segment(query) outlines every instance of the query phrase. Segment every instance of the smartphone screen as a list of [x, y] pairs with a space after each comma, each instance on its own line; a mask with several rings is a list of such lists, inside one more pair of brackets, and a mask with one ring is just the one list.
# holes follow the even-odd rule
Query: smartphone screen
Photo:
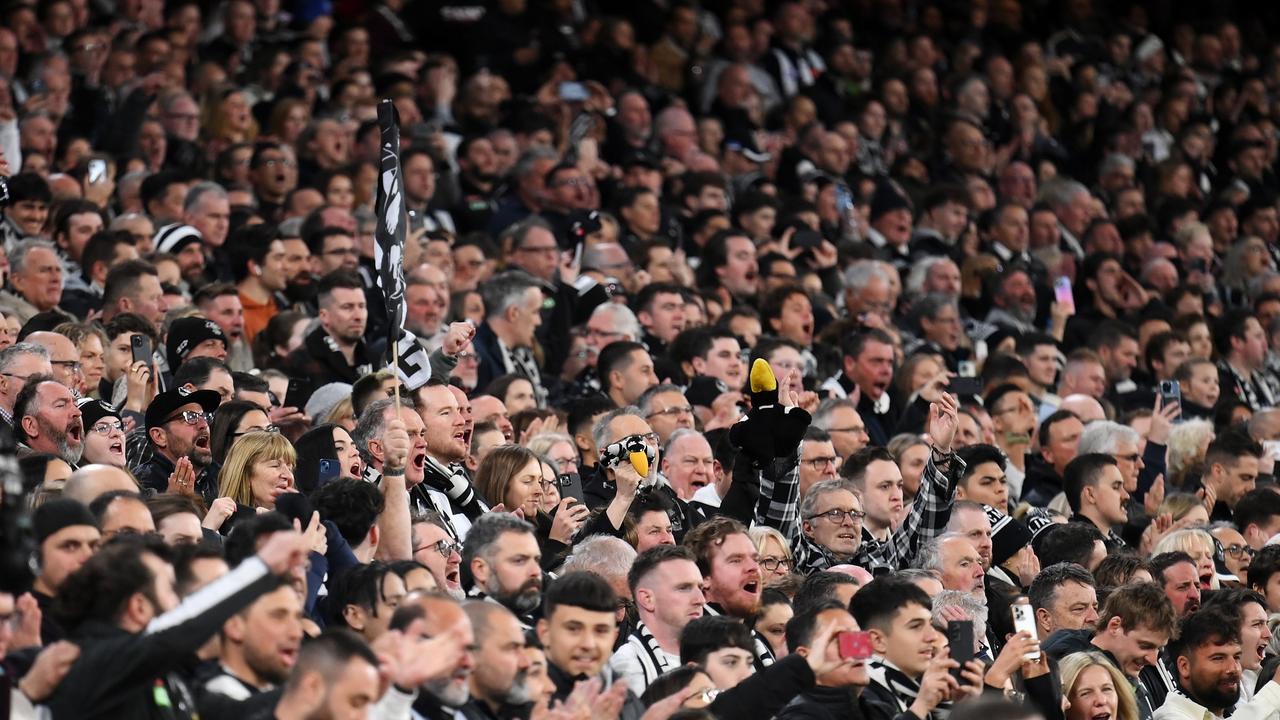
[[91, 184], [99, 184], [105, 179], [106, 171], [106, 164], [104, 160], [98, 159], [91, 159], [88, 164], [88, 182]]
[[863, 631], [845, 632], [838, 633], [837, 638], [839, 654], [842, 659], [866, 659], [872, 657], [873, 649], [869, 632]]
[[341, 467], [338, 459], [326, 458], [321, 458], [319, 462], [318, 474], [316, 488], [320, 487], [330, 482], [339, 478], [341, 474]]
[[1159, 389], [1162, 405], [1165, 406], [1172, 404], [1180, 405], [1181, 400], [1180, 383], [1175, 380], [1160, 381]]
[[1074, 308], [1074, 299], [1070, 279], [1064, 276], [1056, 279], [1054, 284], [1055, 300], [1059, 303]]

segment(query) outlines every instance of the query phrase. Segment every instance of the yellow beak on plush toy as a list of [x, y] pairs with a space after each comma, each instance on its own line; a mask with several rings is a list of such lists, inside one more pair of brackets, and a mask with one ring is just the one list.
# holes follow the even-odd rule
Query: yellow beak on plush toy
[[646, 453], [642, 451], [637, 451], [629, 453], [629, 460], [635, 470], [642, 478], [647, 477], [649, 469], [649, 461]]
[[750, 385], [752, 393], [758, 393], [778, 390], [777, 380], [773, 371], [768, 362], [763, 359], [757, 359], [753, 364], [750, 375]]

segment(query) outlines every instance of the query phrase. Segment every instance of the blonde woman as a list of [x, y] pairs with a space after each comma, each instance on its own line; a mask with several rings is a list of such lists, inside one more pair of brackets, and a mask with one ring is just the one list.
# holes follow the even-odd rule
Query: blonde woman
[[294, 470], [296, 466], [296, 453], [291, 443], [279, 433], [263, 432], [250, 432], [237, 439], [228, 452], [219, 477], [219, 495], [233, 499], [238, 505], [273, 510], [278, 497], [286, 493], [295, 492]]
[[1063, 695], [1069, 702], [1069, 708], [1064, 712], [1065, 720], [1092, 720], [1105, 714], [1112, 720], [1138, 720], [1137, 702], [1130, 684], [1108, 659], [1099, 652], [1087, 651], [1067, 655], [1058, 663]]
[[1156, 516], [1167, 514], [1171, 516], [1174, 522], [1172, 530], [1208, 525], [1210, 519], [1210, 515], [1203, 501], [1198, 497], [1189, 493], [1173, 493], [1166, 496], [1156, 512]]
[[1187, 469], [1203, 460], [1209, 444], [1213, 441], [1215, 435], [1212, 422], [1208, 420], [1194, 419], [1175, 424], [1169, 434], [1167, 460], [1169, 487], [1183, 487], [1183, 482]]
[[757, 526], [750, 529], [748, 533], [759, 555], [762, 574], [766, 585], [772, 581], [786, 577], [794, 570], [793, 556], [784, 536], [776, 529], [766, 526]]
[[1212, 537], [1207, 531], [1197, 528], [1186, 528], [1170, 532], [1158, 541], [1152, 551], [1152, 556], [1167, 552], [1181, 551], [1191, 556], [1195, 563], [1202, 590], [1220, 589], [1213, 558], [1214, 554], [1214, 542]]

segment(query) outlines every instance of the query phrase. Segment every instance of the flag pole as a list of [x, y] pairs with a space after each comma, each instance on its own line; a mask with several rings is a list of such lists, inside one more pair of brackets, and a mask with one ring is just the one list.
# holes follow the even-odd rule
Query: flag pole
[[400, 382], [398, 369], [399, 363], [398, 341], [392, 343], [392, 367], [395, 374], [395, 382], [393, 386], [395, 411], [397, 417], [399, 417], [400, 411]]

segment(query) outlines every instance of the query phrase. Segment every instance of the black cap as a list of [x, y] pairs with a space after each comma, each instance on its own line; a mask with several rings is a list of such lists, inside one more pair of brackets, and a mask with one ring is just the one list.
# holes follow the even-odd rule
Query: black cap
[[911, 210], [910, 202], [898, 191], [886, 183], [882, 183], [876, 189], [872, 197], [869, 218], [872, 222], [891, 212], [902, 209]]
[[166, 341], [166, 354], [171, 370], [176, 370], [196, 346], [209, 339], [221, 340], [225, 349], [227, 345], [226, 336], [216, 323], [203, 317], [187, 317], [174, 320], [170, 327]]
[[621, 165], [624, 170], [634, 166], [641, 165], [654, 170], [660, 170], [661, 166], [660, 161], [650, 153], [642, 149], [637, 149], [624, 156]]
[[698, 376], [693, 378], [685, 393], [686, 398], [693, 406], [711, 407], [713, 402], [721, 395], [730, 392], [730, 388], [722, 381], [712, 376]]
[[105, 417], [113, 417], [121, 420], [122, 414], [109, 404], [95, 398], [85, 397], [76, 402], [81, 413], [83, 426], [86, 431], [94, 426], [100, 420]]
[[80, 502], [67, 498], [58, 498], [44, 503], [35, 509], [32, 519], [32, 526], [37, 543], [41, 543], [52, 535], [65, 528], [78, 525], [97, 527], [97, 522], [87, 507]]
[[209, 413], [215, 412], [221, 403], [221, 395], [215, 390], [190, 390], [184, 387], [179, 387], [158, 394], [147, 408], [145, 415], [145, 425], [148, 430], [161, 425], [179, 409], [190, 404], [198, 404], [204, 412]]

